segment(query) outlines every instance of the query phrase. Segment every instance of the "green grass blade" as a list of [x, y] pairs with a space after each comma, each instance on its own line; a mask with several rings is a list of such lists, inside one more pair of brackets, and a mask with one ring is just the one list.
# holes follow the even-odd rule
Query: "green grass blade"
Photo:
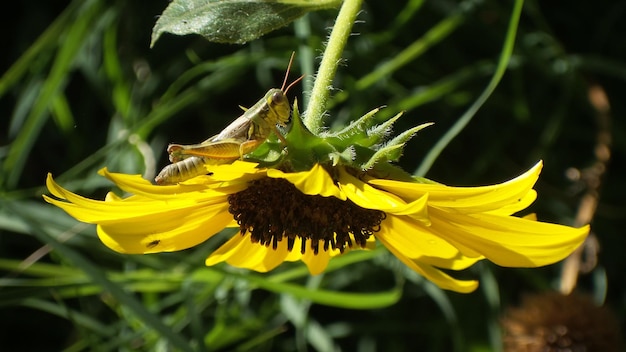
[[93, 33], [92, 27], [97, 23], [97, 19], [102, 10], [101, 3], [95, 1], [86, 3], [76, 15], [76, 19], [64, 35], [65, 39], [55, 59], [49, 74], [41, 89], [39, 96], [28, 116], [24, 125], [11, 145], [6, 159], [3, 165], [3, 174], [8, 175], [5, 181], [7, 188], [14, 188], [19, 180], [30, 151], [38, 138], [42, 127], [47, 120], [49, 109], [64, 86], [73, 63], [83, 45], [86, 38]]
[[504, 44], [495, 72], [486, 88], [481, 94], [461, 117], [429, 151], [420, 165], [413, 173], [417, 176], [424, 176], [428, 171], [436, 159], [447, 145], [466, 127], [480, 108], [494, 91], [504, 74], [508, 66], [512, 54], [518, 27], [519, 21], [523, 6], [523, 0], [516, 0], [511, 15], [509, 25]]
[[134, 297], [108, 278], [103, 271], [74, 249], [60, 242], [41, 228], [37, 220], [32, 218], [28, 215], [17, 211], [9, 205], [6, 207], [17, 216], [28, 219], [31, 229], [31, 233], [41, 241], [50, 244], [54, 249], [57, 252], [76, 267], [81, 268], [92, 281], [107, 291], [125, 308], [145, 324], [155, 330], [170, 342], [173, 346], [182, 351], [192, 351], [187, 341], [179, 334], [163, 323], [159, 317], [149, 311]]
[[59, 38], [71, 21], [76, 10], [84, 1], [78, 0], [70, 3], [60, 15], [55, 20], [26, 51], [0, 78], [0, 97], [4, 95], [8, 90], [21, 80], [24, 75], [31, 69], [33, 61], [46, 57], [43, 53], [48, 51], [58, 44]]

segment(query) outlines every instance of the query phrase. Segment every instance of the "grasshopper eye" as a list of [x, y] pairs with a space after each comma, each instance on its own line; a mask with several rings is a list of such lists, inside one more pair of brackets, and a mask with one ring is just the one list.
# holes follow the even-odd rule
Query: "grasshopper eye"
[[280, 91], [276, 91], [278, 92], [273, 93], [271, 97], [272, 104], [278, 104], [282, 103], [285, 98], [285, 95]]

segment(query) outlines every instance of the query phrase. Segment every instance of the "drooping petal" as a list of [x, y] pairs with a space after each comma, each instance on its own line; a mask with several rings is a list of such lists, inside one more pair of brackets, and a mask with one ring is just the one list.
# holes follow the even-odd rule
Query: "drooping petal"
[[291, 252], [285, 259], [285, 261], [295, 262], [296, 261], [302, 261], [307, 267], [311, 275], [317, 275], [324, 272], [331, 258], [342, 253], [338, 250], [329, 249], [328, 251], [322, 250], [322, 246], [320, 244], [318, 254], [314, 254], [313, 250], [308, 250], [303, 254], [297, 249], [301, 248], [302, 238], [296, 238], [294, 244], [294, 248]]
[[223, 244], [217, 249], [211, 253], [205, 261], [205, 265], [212, 266], [225, 261], [233, 255], [236, 251], [243, 241], [243, 236], [232, 236], [228, 241]]
[[51, 193], [62, 200], [55, 199], [45, 195], [43, 196], [46, 201], [63, 209], [78, 220], [86, 223], [103, 224], [122, 222], [129, 219], [139, 219], [143, 217], [156, 218], [172, 213], [176, 215], [180, 212], [187, 212], [194, 207], [207, 206], [215, 204], [225, 204], [227, 196], [219, 192], [209, 191], [201, 193], [196, 192], [184, 197], [172, 197], [166, 200], [157, 200], [139, 196], [131, 196], [127, 198], [111, 197], [111, 192], [107, 197], [106, 201], [95, 200], [77, 195], [60, 187], [49, 174], [47, 181], [47, 186]]
[[[331, 259], [336, 256], [342, 255], [341, 250], [329, 248], [328, 250], [323, 250], [323, 243], [318, 243], [319, 252], [316, 255], [313, 251], [308, 250], [303, 254], [297, 249], [301, 248], [302, 238], [296, 238], [294, 244], [294, 248], [291, 252], [285, 259], [285, 261], [295, 262], [300, 260], [305, 263], [311, 275], [317, 275], [323, 273], [326, 269], [330, 260]], [[373, 237], [368, 240], [366, 249], [372, 249], [375, 245], [375, 240]], [[346, 248], [343, 254], [351, 250], [350, 248]], [[351, 235], [353, 244], [355, 241], [353, 235]]]
[[301, 260], [305, 263], [311, 275], [318, 275], [324, 272], [327, 267], [329, 262], [332, 257], [340, 254], [339, 250], [334, 250], [330, 249], [329, 251], [321, 251], [316, 255], [311, 251], [307, 251], [305, 254], [301, 256]]
[[270, 271], [282, 263], [289, 253], [286, 241], [281, 241], [276, 250], [270, 247], [266, 247], [257, 243], [252, 243], [249, 234], [243, 236], [239, 235], [234, 236], [210, 255], [205, 262], [206, 266], [211, 266], [221, 262], [225, 262], [234, 267], [244, 268], [261, 272], [266, 272]]
[[296, 186], [302, 193], [309, 195], [320, 195], [326, 197], [332, 196], [342, 200], [346, 200], [346, 197], [335, 184], [333, 180], [320, 164], [315, 164], [311, 170], [307, 171], [291, 173], [285, 173], [276, 169], [267, 169], [267, 175], [268, 177], [285, 179]]
[[[144, 253], [180, 250], [197, 245], [221, 230], [232, 221], [232, 215], [228, 213], [227, 195], [210, 190], [202, 192], [192, 192], [184, 197], [171, 197], [167, 199], [153, 199], [137, 195], [124, 198], [109, 193], [104, 201], [88, 199], [61, 188], [49, 175], [47, 185], [52, 194], [61, 199], [56, 199], [43, 195], [46, 201], [61, 208], [79, 221], [98, 225], [98, 234], [103, 243], [115, 251], [126, 253]], [[137, 183], [144, 182], [137, 179]]]
[[493, 211], [509, 205], [513, 205], [529, 199], [526, 195], [530, 191], [537, 180], [542, 167], [542, 162], [538, 162], [535, 166], [523, 174], [509, 181], [500, 184], [478, 187], [454, 187], [437, 184], [413, 183], [378, 179], [370, 180], [369, 183], [375, 186], [398, 195], [405, 199], [417, 199], [425, 194], [429, 194], [429, 206], [453, 208], [466, 213], [473, 213]]
[[226, 204], [220, 204], [193, 209], [187, 212], [173, 212], [151, 217], [145, 217], [107, 224], [99, 224], [97, 230], [100, 240], [108, 247], [118, 252], [132, 254], [145, 253], [168, 252], [186, 249], [197, 245], [205, 241], [223, 229], [232, 221], [232, 215], [228, 213]]
[[542, 266], [554, 263], [563, 259], [575, 250], [585, 239], [589, 231], [589, 227], [574, 228], [566, 226], [535, 221], [523, 218], [485, 214], [474, 214], [470, 215], [452, 212], [447, 212], [437, 209], [431, 209], [432, 227], [438, 229], [438, 235], [453, 243], [458, 243], [479, 253], [498, 265], [510, 267], [533, 267]]
[[413, 260], [403, 255], [402, 253], [398, 251], [398, 248], [387, 242], [385, 237], [379, 239], [384, 246], [402, 262], [410, 268], [434, 283], [438, 286], [443, 289], [464, 293], [468, 293], [474, 291], [478, 286], [478, 282], [474, 280], [461, 280], [455, 279], [439, 270], [427, 264], [420, 263], [418, 260]]
[[417, 260], [446, 269], [460, 270], [464, 269], [485, 258], [479, 255], [470, 258], [444, 239], [432, 233], [429, 227], [406, 216], [399, 216], [391, 215], [381, 225], [381, 230], [375, 234], [376, 238], [385, 242], [387, 247], [392, 246], [405, 257], [412, 260]]
[[166, 186], [160, 186], [154, 185], [140, 175], [137, 174], [133, 175], [109, 172], [107, 168], [103, 168], [97, 172], [113, 182], [120, 188], [126, 192], [151, 198], [157, 198], [161, 197], [165, 198], [185, 193], [200, 192], [206, 190], [208, 187], [206, 183], [186, 184], [181, 184]]
[[537, 197], [537, 193], [535, 190], [531, 190], [525, 194], [517, 203], [513, 203], [494, 210], [486, 211], [485, 213], [496, 215], [507, 216], [511, 215], [525, 209], [531, 205], [535, 201]]
[[331, 258], [342, 253], [338, 250], [329, 249], [328, 251], [323, 251], [320, 245], [320, 251], [315, 255], [312, 250], [307, 250], [303, 255], [299, 250], [302, 243], [302, 238], [295, 238], [293, 249], [288, 252], [287, 245], [287, 241], [280, 241], [276, 250], [256, 243], [251, 243], [249, 235], [241, 236], [234, 236], [210, 255], [205, 262], [206, 266], [211, 266], [221, 262], [225, 262], [235, 267], [244, 268], [261, 272], [266, 272], [270, 271], [283, 262], [292, 262], [301, 261], [305, 264], [312, 275], [317, 275], [322, 273], [326, 268]]
[[99, 174], [109, 179], [124, 191], [135, 195], [142, 196], [152, 199], [175, 199], [184, 197], [188, 199], [202, 199], [207, 197], [207, 195], [219, 195], [236, 193], [246, 188], [247, 182], [231, 182], [219, 181], [207, 176], [199, 176], [183, 182], [173, 185], [153, 185], [149, 181], [142, 178], [141, 175], [132, 175], [117, 173], [111, 173], [105, 167], [99, 171]]
[[362, 208], [379, 210], [389, 214], [403, 215], [407, 215], [417, 220], [426, 223], [429, 223], [427, 209], [428, 195], [426, 194], [408, 203], [395, 195], [384, 191], [379, 190], [351, 175], [344, 170], [340, 169], [339, 187], [348, 197], [353, 202]]

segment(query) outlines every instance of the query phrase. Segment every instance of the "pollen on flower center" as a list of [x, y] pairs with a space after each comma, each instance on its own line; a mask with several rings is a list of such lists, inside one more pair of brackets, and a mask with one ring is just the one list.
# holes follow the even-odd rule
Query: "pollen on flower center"
[[302, 193], [292, 184], [284, 179], [266, 178], [253, 181], [247, 189], [229, 196], [229, 211], [240, 226], [241, 234], [250, 233], [252, 242], [277, 248], [279, 241], [286, 240], [290, 251], [292, 251], [296, 237], [302, 238], [301, 253], [305, 254], [307, 240], [310, 240], [310, 248], [316, 255], [322, 242], [324, 252], [330, 248], [344, 251], [346, 247], [353, 247], [353, 240], [359, 247], [365, 247], [367, 239], [380, 229], [380, 223], [386, 217], [383, 211], [360, 208], [349, 200], [343, 201], [334, 197], [312, 196]]

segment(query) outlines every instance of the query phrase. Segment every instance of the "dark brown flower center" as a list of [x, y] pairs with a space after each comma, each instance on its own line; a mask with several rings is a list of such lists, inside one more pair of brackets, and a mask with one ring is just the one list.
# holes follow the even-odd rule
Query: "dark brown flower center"
[[361, 208], [349, 200], [343, 201], [334, 197], [312, 196], [304, 194], [288, 181], [284, 179], [265, 178], [255, 181], [245, 190], [229, 196], [229, 211], [240, 226], [241, 235], [250, 232], [252, 242], [277, 248], [279, 241], [286, 240], [290, 252], [297, 237], [302, 238], [301, 253], [305, 254], [307, 240], [316, 255], [321, 244], [325, 252], [328, 248], [343, 250], [354, 245], [352, 237], [357, 246], [365, 247], [367, 239], [380, 229], [380, 223], [385, 217], [385, 213], [381, 211]]

